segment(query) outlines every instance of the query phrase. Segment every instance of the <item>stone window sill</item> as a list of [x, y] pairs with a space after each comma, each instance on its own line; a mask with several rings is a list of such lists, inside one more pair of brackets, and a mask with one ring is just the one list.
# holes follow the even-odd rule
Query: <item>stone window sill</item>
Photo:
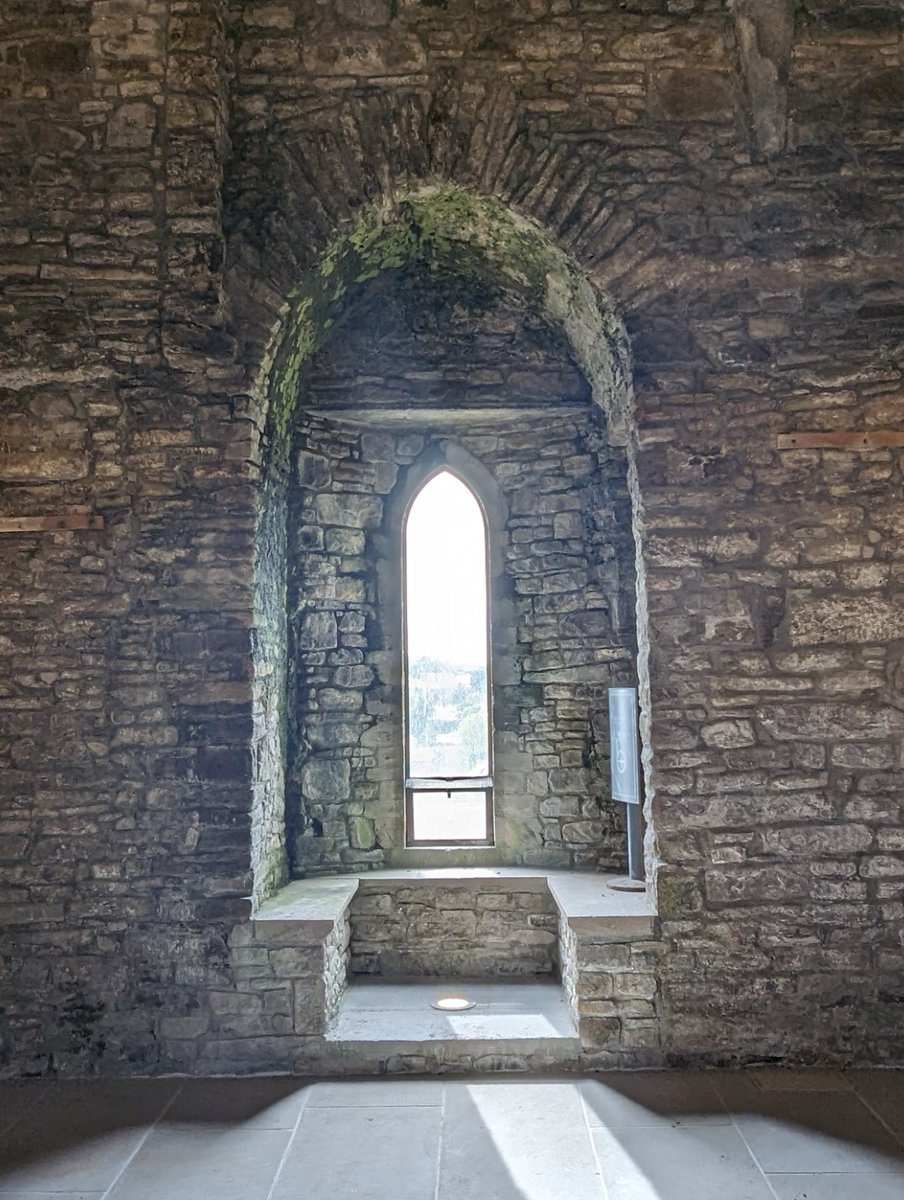
[[387, 883], [398, 881], [399, 887], [467, 887], [479, 884], [481, 891], [492, 890], [496, 883], [502, 892], [516, 881], [521, 889], [550, 890], [561, 917], [573, 930], [596, 941], [654, 938], [656, 915], [646, 892], [616, 892], [607, 886], [612, 875], [515, 867], [435, 867], [431, 868], [386, 869], [358, 874], [318, 876], [290, 883], [256, 910], [251, 920], [273, 933], [275, 925], [302, 926], [312, 942], [327, 937], [344, 915], [357, 891], [372, 885], [384, 890]]

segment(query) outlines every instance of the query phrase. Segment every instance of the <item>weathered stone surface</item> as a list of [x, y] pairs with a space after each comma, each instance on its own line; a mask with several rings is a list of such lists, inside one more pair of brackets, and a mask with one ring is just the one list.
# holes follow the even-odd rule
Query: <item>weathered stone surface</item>
[[497, 884], [484, 892], [477, 881], [465, 887], [445, 888], [435, 883], [413, 887], [387, 881], [363, 882], [350, 907], [351, 972], [388, 977], [435, 976], [550, 976], [557, 968], [558, 912], [549, 890], [501, 891]]
[[759, 150], [765, 155], [777, 154], [785, 147], [787, 108], [787, 85], [793, 41], [794, 21], [794, 0], [735, 0], [732, 7], [738, 39], [738, 46], [750, 102], [752, 119]]
[[653, 74], [655, 103], [662, 115], [671, 120], [721, 121], [733, 115], [734, 105], [730, 84], [726, 76], [713, 71], [678, 68], [658, 71]]
[[826, 644], [855, 644], [865, 641], [887, 642], [904, 637], [904, 610], [899, 602], [880, 593], [867, 596], [815, 596], [811, 593], [791, 593], [789, 598], [790, 636], [794, 645]]
[[[502, 861], [619, 868], [623, 855], [619, 810], [609, 803], [605, 688], [633, 678], [632, 566], [625, 457], [604, 443], [602, 427], [568, 349], [549, 329], [537, 329], [525, 308], [496, 300], [490, 307], [482, 285], [469, 292], [461, 282], [452, 293], [431, 274], [412, 268], [373, 288], [349, 323], [314, 357], [295, 431], [299, 489], [291, 496], [292, 608], [300, 613], [296, 643], [300, 649], [292, 730], [299, 758], [329, 750], [342, 761], [356, 742], [348, 801], [307, 804], [308, 791], [302, 787], [294, 866], [299, 871], [404, 861], [401, 665], [397, 650], [401, 621], [402, 504], [414, 474], [445, 462], [448, 448], [471, 455], [472, 471], [489, 473], [493, 489], [480, 496], [488, 511], [507, 510], [506, 523], [491, 532], [500, 556], [493, 596], [493, 677], [497, 717], [495, 801], [498, 854]], [[552, 375], [563, 392], [568, 418], [514, 420], [518, 405], [534, 404]], [[343, 712], [342, 726], [329, 731], [318, 721], [324, 710]], [[376, 381], [373, 367], [382, 357], [392, 362], [392, 377]], [[485, 414], [478, 429], [471, 430], [473, 407]], [[530, 597], [512, 611], [511, 592]]]
[[334, 649], [338, 644], [338, 634], [336, 616], [330, 612], [311, 611], [306, 613], [302, 621], [299, 636], [299, 648], [303, 650], [313, 650]]
[[350, 770], [348, 762], [343, 760], [327, 760], [320, 758], [311, 758], [304, 764], [301, 774], [301, 791], [312, 800], [323, 801], [342, 801], [348, 798], [350, 785]]
[[[391, 650], [374, 618], [381, 601], [369, 560], [398, 479], [438, 436], [466, 438], [508, 500], [510, 628], [519, 649], [501, 678], [499, 774], [510, 789], [500, 825], [526, 861], [611, 862], [621, 845], [615, 815], [605, 809], [604, 683], [632, 665], [585, 651], [631, 649], [634, 605], [622, 564], [633, 561], [629, 489], [638, 539], [640, 659], [654, 719], [643, 719], [662, 932], [657, 1009], [621, 981], [625, 1009], [584, 1014], [599, 1025], [596, 1064], [793, 1058], [836, 1062], [901, 1060], [902, 697], [901, 449], [778, 451], [777, 433], [897, 429], [902, 422], [900, 208], [900, 5], [801, 3], [790, 43], [779, 5], [654, 2], [469, 7], [356, 0], [312, 5], [181, 0], [176, 6], [55, 3], [16, 6], [1, 51], [0, 507], [3, 515], [99, 512], [104, 530], [3, 535], [0, 557], [0, 827], [4, 1073], [288, 1071], [317, 1063], [305, 979], [285, 980], [240, 937], [249, 901], [284, 881], [305, 754], [349, 763], [349, 798], [312, 815], [312, 860], [363, 869], [383, 852], [352, 847], [370, 820], [380, 846], [400, 836], [371, 813], [382, 788], [399, 779]], [[475, 252], [471, 209], [434, 262], [435, 230], [392, 221], [392, 213], [438, 179], [456, 182], [541, 228], [628, 323], [632, 414], [615, 432], [627, 451], [589, 445], [561, 404], [589, 403], [556, 323], [537, 306], [548, 267], [507, 242], [502, 283]], [[347, 475], [296, 460], [282, 434], [312, 381], [320, 408], [364, 404], [382, 417], [328, 450]], [[288, 388], [277, 332], [310, 274], [331, 343], [366, 351], [354, 364], [298, 340], [299, 388]], [[362, 508], [323, 511], [309, 542], [290, 546], [278, 482], [357, 495]], [[323, 250], [365, 214], [386, 255], [339, 280]], [[420, 248], [434, 299], [385, 305], [414, 244]], [[321, 707], [303, 712], [304, 753], [285, 744], [289, 697], [308, 690]], [[309, 614], [332, 614], [305, 649], [303, 681], [288, 652]], [[454, 400], [462, 419], [452, 431], [421, 427], [416, 412]], [[338, 942], [319, 991], [327, 1010], [340, 994], [345, 962]], [[303, 565], [310, 604], [286, 608], [286, 561]], [[569, 332], [593, 356], [618, 332], [588, 324]], [[549, 792], [548, 771], [590, 771], [582, 791]], [[503, 446], [486, 404], [515, 392]], [[594, 844], [565, 843], [566, 824], [594, 828]], [[354, 311], [394, 336], [368, 343]], [[542, 437], [518, 405], [545, 415]]]
[[763, 706], [758, 713], [758, 719], [770, 735], [781, 740], [809, 739], [823, 741], [835, 740], [852, 741], [900, 734], [904, 729], [904, 710], [874, 704], [810, 703], [806, 705], [775, 705]]
[[132, 150], [150, 147], [154, 138], [156, 118], [154, 108], [149, 104], [142, 102], [134, 102], [121, 105], [115, 109], [107, 124], [106, 144], [109, 149], [122, 150]]

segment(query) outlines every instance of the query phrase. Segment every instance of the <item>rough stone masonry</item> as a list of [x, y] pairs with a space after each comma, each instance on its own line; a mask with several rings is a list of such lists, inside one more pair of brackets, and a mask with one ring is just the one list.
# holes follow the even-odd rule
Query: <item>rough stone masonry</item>
[[[101, 514], [105, 527], [84, 531], [0, 534], [0, 1062], [6, 1074], [273, 1069], [291, 1061], [293, 1029], [317, 1016], [294, 1008], [292, 980], [258, 992], [252, 1006], [243, 982], [259, 968], [248, 940], [249, 895], [272, 893], [287, 878], [301, 814], [297, 660], [288, 653], [305, 586], [288, 570], [291, 440], [326, 436], [310, 413], [330, 379], [348, 389], [360, 377], [349, 326], [374, 287], [404, 307], [406, 269], [481, 282], [510, 315], [520, 311], [563, 370], [581, 372], [566, 388], [551, 381], [540, 406], [559, 438], [587, 443], [587, 424], [560, 422], [555, 408], [574, 389], [601, 391], [573, 319], [565, 347], [550, 313], [573, 312], [580, 280], [624, 328], [631, 349], [619, 442], [594, 416], [593, 483], [562, 490], [578, 499], [593, 529], [593, 487], [626, 489], [604, 562], [601, 541], [574, 547], [592, 564], [622, 562], [636, 549], [637, 661], [643, 704], [650, 858], [662, 937], [657, 942], [658, 1001], [644, 1031], [661, 1062], [901, 1061], [904, 736], [903, 455], [900, 448], [778, 450], [777, 436], [794, 431], [904, 430], [904, 29], [896, 0], [4, 0], [0, 7], [0, 515]], [[482, 278], [488, 257], [458, 252], [481, 234], [476, 213], [507, 212], [570, 262], [573, 288], [537, 299], [550, 277], [547, 252], [525, 261], [519, 234], [494, 244], [495, 279]], [[453, 237], [413, 221], [411, 196], [452, 184], [470, 201]], [[379, 265], [363, 233], [353, 251], [364, 266], [341, 286], [322, 270], [349, 231], [383, 229]], [[603, 794], [562, 798], [595, 805], [589, 854], [608, 859], [612, 832]], [[487, 467], [531, 470], [500, 433], [457, 428], [456, 438], [498, 437]], [[377, 353], [366, 392], [393, 372]], [[512, 399], [511, 359], [493, 393]], [[311, 968], [325, 997], [338, 985]]]

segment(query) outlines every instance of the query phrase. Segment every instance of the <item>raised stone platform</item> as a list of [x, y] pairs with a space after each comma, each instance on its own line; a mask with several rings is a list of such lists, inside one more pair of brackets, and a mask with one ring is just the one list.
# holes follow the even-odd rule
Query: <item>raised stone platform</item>
[[[353, 962], [372, 974], [398, 976], [414, 961], [421, 976], [536, 976], [558, 996], [579, 1040], [578, 1060], [582, 1066], [653, 1065], [659, 1061], [658, 960], [662, 947], [656, 936], [656, 919], [646, 894], [612, 891], [605, 875], [506, 867], [385, 870], [358, 875], [317, 877], [292, 883], [258, 909], [250, 923], [236, 928], [230, 943], [248, 1014], [249, 1055], [271, 1048], [275, 1064], [288, 1061], [292, 1070], [313, 1069], [324, 1065], [347, 1070], [405, 1070], [412, 1039], [380, 1037], [379, 1042], [406, 1043], [405, 1050], [374, 1047], [372, 1054], [354, 1038], [338, 1035], [366, 996]], [[480, 1037], [477, 1057], [491, 1061], [494, 1055], [534, 1068], [573, 1061], [573, 1046], [514, 1048], [501, 1036], [495, 1048]], [[458, 1042], [457, 1051], [433, 1055], [429, 1069], [448, 1069], [450, 1062], [473, 1068], [475, 1057]], [[348, 982], [352, 983], [352, 1008], [341, 1007]], [[267, 1028], [280, 1035], [267, 1040]]]
[[[461, 980], [456, 978], [404, 982], [358, 981], [347, 989], [337, 1017], [325, 1035], [328, 1047], [337, 1060], [351, 1060], [359, 1071], [364, 1065], [385, 1074], [404, 1071], [432, 1073], [453, 1070], [519, 1070], [577, 1065], [581, 1045], [560, 986], [552, 982]], [[446, 991], [464, 994], [476, 1004], [472, 1010], [445, 1014], [430, 1007], [433, 1001]]]

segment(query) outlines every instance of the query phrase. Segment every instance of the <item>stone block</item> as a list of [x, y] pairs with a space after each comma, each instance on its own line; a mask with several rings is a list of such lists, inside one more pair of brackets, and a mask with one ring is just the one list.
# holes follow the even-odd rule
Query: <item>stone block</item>
[[790, 637], [794, 644], [801, 645], [841, 642], [855, 644], [865, 641], [884, 642], [904, 638], [904, 616], [901, 605], [894, 600], [878, 595], [865, 593], [859, 596], [837, 597], [813, 597], [792, 592], [789, 598]]
[[183, 1016], [170, 1016], [162, 1017], [160, 1021], [160, 1036], [166, 1039], [196, 1039], [205, 1035], [208, 1031], [210, 1023], [210, 1017], [206, 1012]]
[[630, 966], [630, 947], [625, 944], [611, 943], [595, 944], [578, 940], [575, 959], [579, 972], [590, 971], [624, 971]]
[[157, 117], [155, 108], [146, 102], [137, 101], [118, 105], [108, 120], [106, 135], [106, 144], [109, 149], [124, 150], [145, 149], [151, 145], [155, 137]]
[[326, 1023], [326, 995], [323, 980], [295, 984], [294, 988], [293, 1025], [295, 1033], [301, 1035], [322, 1034]]
[[338, 802], [347, 799], [350, 792], [351, 782], [350, 763], [344, 759], [310, 758], [302, 767], [300, 782], [302, 793], [307, 799], [315, 801]]
[[764, 704], [757, 713], [758, 720], [770, 735], [779, 740], [856, 741], [881, 739], [904, 731], [904, 711], [879, 704], [865, 703], [861, 704], [811, 702], [798, 704]]
[[389, 0], [336, 0], [336, 10], [342, 20], [353, 26], [374, 27], [385, 26], [389, 24], [392, 16], [392, 6]]
[[576, 995], [581, 1000], [590, 1000], [611, 999], [614, 991], [614, 976], [609, 972], [581, 970], [577, 980]]
[[349, 840], [352, 847], [365, 851], [373, 849], [377, 843], [374, 821], [359, 815], [348, 819]]
[[614, 993], [619, 1000], [626, 999], [652, 1000], [655, 996], [657, 991], [657, 980], [653, 974], [632, 971], [616, 974], [614, 978]]
[[804, 868], [739, 866], [735, 869], [711, 869], [705, 872], [705, 893], [710, 901], [720, 903], [774, 904], [794, 900], [804, 900], [810, 895], [810, 875]]
[[621, 1022], [617, 1016], [587, 1016], [580, 1019], [580, 1036], [582, 1048], [593, 1050], [610, 1048], [614, 1049], [618, 1044], [620, 1036]]
[[0, 483], [38, 483], [54, 481], [72, 481], [83, 479], [88, 473], [88, 458], [84, 453], [60, 451], [56, 448], [23, 452], [5, 449], [0, 443]]
[[785, 827], [763, 831], [762, 844], [764, 852], [775, 854], [784, 858], [801, 858], [809, 860], [821, 857], [842, 857], [867, 850], [872, 844], [874, 835], [869, 826], [854, 824], [828, 825], [811, 824], [800, 827]]
[[357, 529], [374, 529], [381, 519], [383, 506], [378, 497], [357, 493], [343, 493], [341, 494], [324, 494], [316, 496], [315, 505], [318, 520], [324, 524]]
[[[398, 75], [422, 70], [425, 63], [424, 50], [419, 40], [413, 36], [401, 34], [391, 38], [378, 33], [369, 33], [350, 38], [330, 39], [323, 37], [306, 43], [303, 56], [305, 68], [314, 75], [378, 77]], [[360, 0], [363, 7], [369, 0]]]
[[867, 879], [899, 879], [904, 878], [904, 856], [896, 857], [889, 855], [877, 855], [864, 858], [860, 868], [861, 875]]
[[275, 977], [279, 979], [321, 978], [324, 968], [324, 954], [320, 947], [287, 946], [272, 950], [267, 951], [269, 963]]
[[655, 69], [652, 75], [653, 87], [653, 103], [656, 111], [668, 120], [711, 122], [723, 122], [733, 117], [735, 109], [735, 102], [730, 81], [727, 75], [709, 70], [695, 68]]
[[299, 635], [299, 646], [300, 650], [323, 649], [334, 649], [338, 644], [338, 634], [336, 617], [334, 613], [327, 611], [308, 611], [302, 618]]
[[707, 746], [720, 749], [731, 749], [755, 745], [756, 739], [752, 722], [746, 719], [735, 719], [713, 722], [700, 728], [700, 736]]

